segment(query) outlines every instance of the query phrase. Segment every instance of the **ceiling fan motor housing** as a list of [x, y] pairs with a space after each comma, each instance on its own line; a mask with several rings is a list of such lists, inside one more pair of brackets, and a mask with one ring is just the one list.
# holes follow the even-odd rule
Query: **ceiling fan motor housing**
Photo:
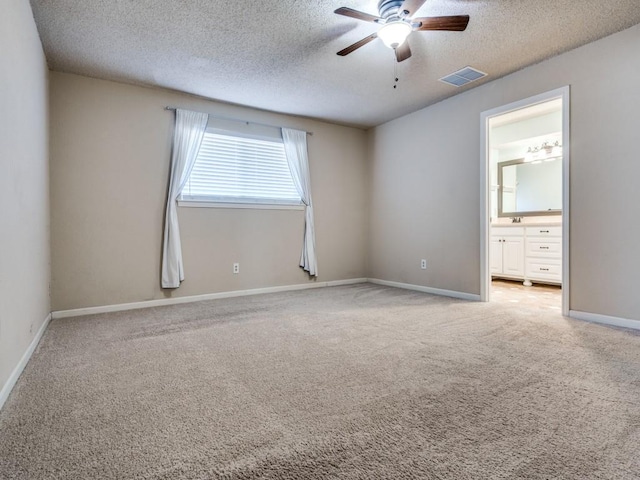
[[469, 15], [463, 15], [417, 18], [412, 18], [427, 0], [378, 0], [378, 5], [379, 16], [345, 7], [338, 8], [334, 13], [359, 20], [381, 25], [378, 31], [349, 46], [336, 53], [340, 56], [345, 56], [376, 39], [380, 39], [386, 46], [394, 50], [397, 62], [401, 62], [412, 56], [409, 44], [406, 41], [409, 35], [415, 31], [437, 30], [456, 31], [461, 31], [465, 30], [469, 21]]
[[401, 15], [399, 14], [401, 13], [400, 9], [405, 0], [380, 0], [378, 4], [378, 9], [380, 17], [386, 20], [393, 20], [400, 19]]

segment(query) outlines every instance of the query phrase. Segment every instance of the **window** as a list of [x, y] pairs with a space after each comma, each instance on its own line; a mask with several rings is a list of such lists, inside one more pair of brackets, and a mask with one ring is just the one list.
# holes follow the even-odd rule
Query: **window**
[[218, 130], [208, 130], [205, 134], [191, 174], [181, 193], [180, 200], [188, 202], [199, 202], [239, 204], [301, 205], [301, 199], [293, 182], [285, 154], [282, 139], [235, 134]]

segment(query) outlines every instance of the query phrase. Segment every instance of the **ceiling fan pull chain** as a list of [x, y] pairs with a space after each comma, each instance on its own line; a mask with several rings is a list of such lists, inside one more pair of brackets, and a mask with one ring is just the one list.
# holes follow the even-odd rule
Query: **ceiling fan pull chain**
[[393, 88], [396, 89], [397, 89], [398, 80], [399, 80], [397, 71], [398, 65], [398, 63], [394, 57], [394, 76], [395, 82]]

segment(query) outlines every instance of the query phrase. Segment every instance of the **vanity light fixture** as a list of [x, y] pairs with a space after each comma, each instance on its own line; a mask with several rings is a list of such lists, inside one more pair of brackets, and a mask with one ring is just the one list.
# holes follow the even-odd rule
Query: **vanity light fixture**
[[539, 146], [529, 147], [525, 155], [524, 160], [525, 162], [544, 161], [548, 161], [562, 156], [562, 145], [560, 145], [559, 141], [555, 141], [553, 144], [546, 142]]

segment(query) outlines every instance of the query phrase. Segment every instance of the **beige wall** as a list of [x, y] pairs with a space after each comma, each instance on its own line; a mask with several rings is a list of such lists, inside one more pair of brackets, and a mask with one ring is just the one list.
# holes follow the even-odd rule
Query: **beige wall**
[[48, 106], [47, 91], [48, 71], [28, 1], [4, 2], [0, 16], [0, 103], [2, 107], [0, 121], [0, 375], [0, 390], [4, 386], [50, 311], [49, 296], [49, 201], [48, 178]]
[[[640, 166], [638, 144], [640, 100], [640, 25], [510, 75], [376, 128], [370, 134], [372, 157], [370, 272], [372, 277], [476, 294], [480, 294], [480, 112], [567, 85], [571, 85], [571, 132], [570, 309], [640, 320], [640, 298], [637, 294], [636, 279], [640, 266], [640, 224], [638, 220]], [[425, 271], [419, 269], [420, 257], [428, 260], [429, 268]]]
[[[179, 93], [127, 85], [60, 73], [51, 73], [52, 301], [54, 311], [163, 298], [168, 295], [182, 296], [310, 282], [307, 276], [298, 266], [304, 225], [303, 211], [196, 208], [179, 207], [179, 214], [186, 278], [181, 287], [174, 291], [162, 291], [159, 286], [162, 231], [169, 166], [173, 113], [163, 109], [167, 104], [214, 114], [314, 131], [308, 139], [320, 281], [340, 280], [366, 276], [367, 253], [366, 133], [361, 130], [213, 102]], [[233, 262], [240, 262], [240, 274], [232, 275]]]

